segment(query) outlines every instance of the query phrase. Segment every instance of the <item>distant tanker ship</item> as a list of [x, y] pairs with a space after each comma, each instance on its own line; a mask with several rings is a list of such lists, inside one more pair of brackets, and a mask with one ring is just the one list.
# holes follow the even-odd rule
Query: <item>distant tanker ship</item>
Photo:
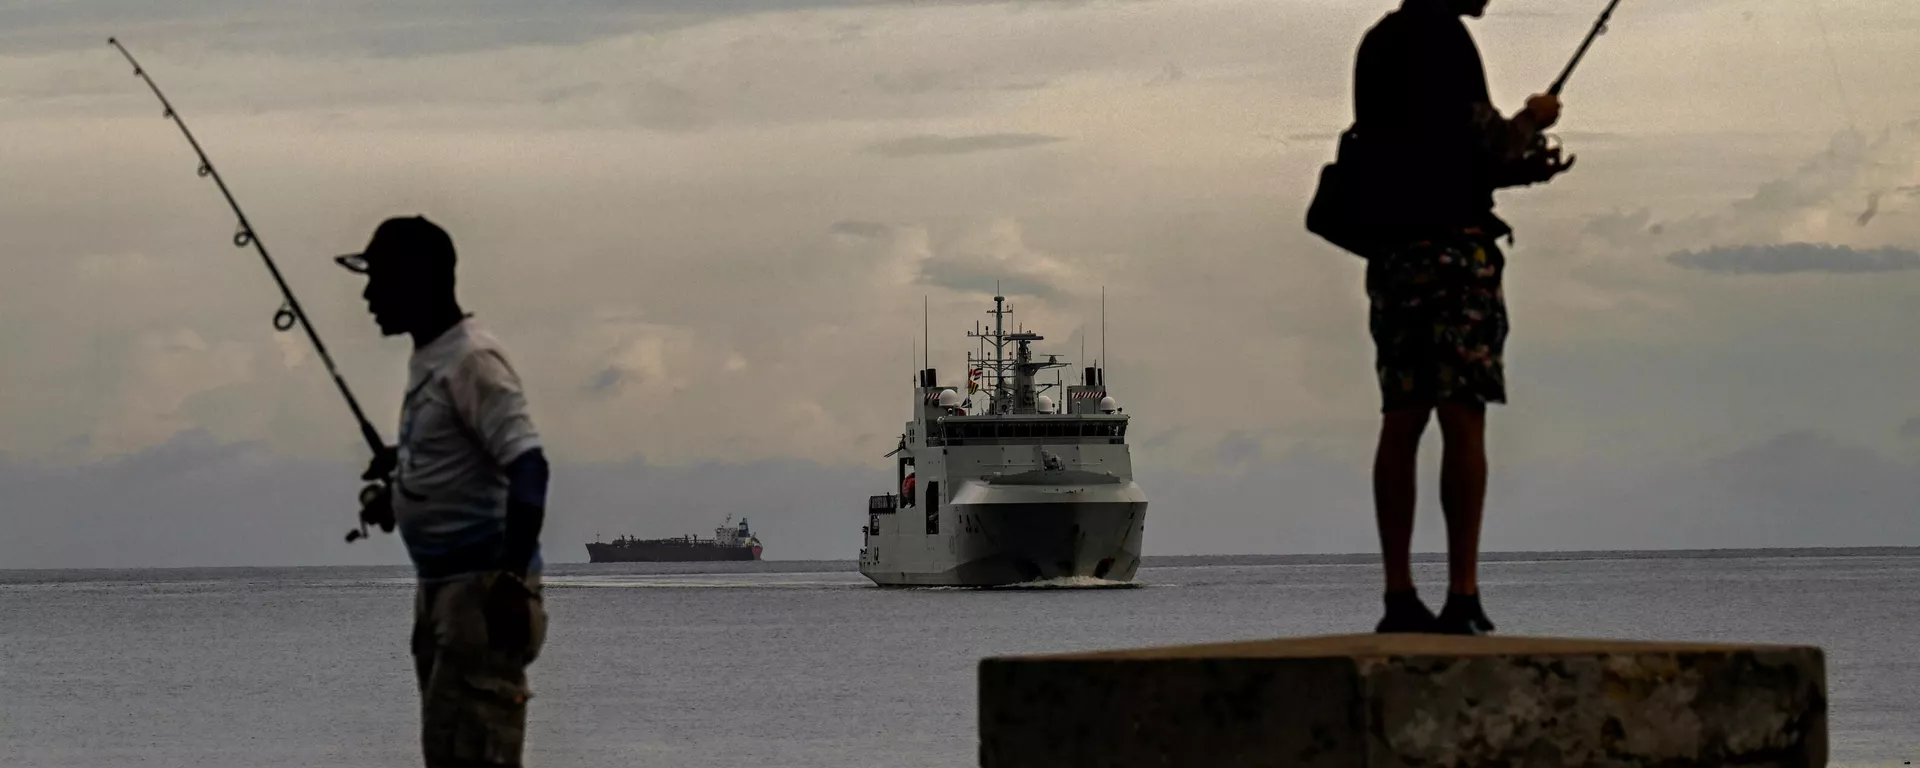
[[691, 536], [657, 539], [640, 539], [624, 536], [611, 542], [594, 542], [585, 544], [592, 563], [621, 562], [751, 561], [760, 560], [762, 552], [761, 542], [751, 533], [747, 520], [743, 518], [737, 526], [732, 526], [730, 514], [726, 523], [715, 529], [715, 538], [703, 539]]

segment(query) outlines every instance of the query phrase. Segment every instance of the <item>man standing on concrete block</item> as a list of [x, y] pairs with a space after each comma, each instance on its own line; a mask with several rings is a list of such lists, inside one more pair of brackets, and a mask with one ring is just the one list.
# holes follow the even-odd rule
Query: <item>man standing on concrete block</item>
[[[1487, 466], [1483, 440], [1487, 404], [1507, 401], [1502, 354], [1509, 327], [1501, 284], [1506, 259], [1495, 241], [1512, 230], [1493, 213], [1493, 189], [1545, 181], [1566, 167], [1529, 153], [1541, 131], [1556, 122], [1561, 105], [1554, 95], [1535, 95], [1509, 120], [1492, 105], [1479, 53], [1460, 16], [1481, 17], [1488, 0], [1407, 0], [1370, 30], [1361, 43], [1356, 68], [1356, 122], [1374, 219], [1386, 245], [1369, 258], [1366, 282], [1383, 417], [1373, 471], [1373, 490], [1386, 574], [1386, 609], [1377, 631], [1486, 634], [1495, 628], [1480, 606], [1476, 575]], [[1417, 493], [1417, 452], [1424, 429], [1436, 411], [1445, 444], [1440, 492], [1448, 530], [1450, 589], [1438, 618], [1420, 599], [1411, 576], [1410, 552]]]
[[543, 525], [549, 469], [517, 375], [499, 343], [462, 310], [455, 296], [455, 252], [448, 233], [422, 216], [391, 218], [379, 225], [364, 252], [338, 257], [338, 263], [369, 278], [363, 296], [383, 335], [409, 335], [414, 343], [396, 450], [377, 456], [364, 479], [392, 476], [391, 494], [380, 493], [362, 506], [362, 519], [390, 530], [397, 525], [416, 569], [418, 580], [411, 647], [421, 700], [421, 743], [427, 768], [504, 768], [521, 766], [529, 692], [525, 672], [543, 646], [547, 625], [540, 585], [539, 534]]

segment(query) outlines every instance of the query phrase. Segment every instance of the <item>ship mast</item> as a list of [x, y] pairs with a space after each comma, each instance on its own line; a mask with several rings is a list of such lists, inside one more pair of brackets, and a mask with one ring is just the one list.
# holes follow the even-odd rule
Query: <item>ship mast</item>
[[1006, 306], [1005, 297], [997, 292], [994, 298], [995, 308], [987, 313], [995, 317], [992, 333], [970, 332], [968, 336], [980, 339], [983, 345], [990, 342], [994, 347], [992, 365], [988, 366], [983, 347], [981, 356], [972, 362], [991, 370], [990, 399], [992, 413], [1006, 413], [1010, 401], [1008, 385], [1005, 380], [1006, 363], [1004, 347], [1008, 340], [1005, 330], [1005, 317], [1013, 312]]
[[[968, 336], [980, 339], [983, 345], [989, 341], [995, 348], [990, 366], [983, 351], [977, 359], [969, 357], [970, 370], [976, 362], [982, 368], [991, 367], [992, 373], [990, 414], [1036, 413], [1036, 392], [1033, 388], [1035, 374], [1047, 368], [1063, 367], [1052, 354], [1046, 362], [1035, 362], [1029, 344], [1045, 339], [1038, 334], [1023, 330], [1013, 334], [1006, 333], [1006, 316], [1013, 313], [1006, 305], [1004, 295], [995, 295], [995, 309], [988, 312], [995, 317], [992, 333], [972, 332]], [[1017, 345], [1012, 360], [1007, 357], [1005, 347], [1009, 342]], [[1012, 382], [1008, 382], [1008, 372], [1012, 372]]]

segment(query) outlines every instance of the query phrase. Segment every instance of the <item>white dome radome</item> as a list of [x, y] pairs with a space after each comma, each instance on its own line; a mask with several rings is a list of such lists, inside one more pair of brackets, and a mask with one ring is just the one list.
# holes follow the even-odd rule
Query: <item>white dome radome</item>
[[954, 389], [943, 389], [938, 397], [938, 404], [942, 407], [956, 407], [960, 405], [962, 400], [959, 394]]
[[1052, 413], [1054, 406], [1052, 399], [1046, 395], [1039, 395], [1036, 399], [1037, 410], [1041, 413]]
[[1099, 410], [1104, 413], [1114, 413], [1118, 408], [1117, 402], [1112, 396], [1107, 396], [1102, 398], [1099, 404]]

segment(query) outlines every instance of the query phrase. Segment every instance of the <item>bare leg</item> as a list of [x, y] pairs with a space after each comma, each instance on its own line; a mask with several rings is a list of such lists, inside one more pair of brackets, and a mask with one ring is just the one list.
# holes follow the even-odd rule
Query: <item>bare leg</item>
[[1476, 595], [1478, 555], [1488, 468], [1484, 443], [1485, 409], [1462, 404], [1441, 404], [1438, 411], [1444, 445], [1442, 461], [1441, 496], [1448, 533], [1449, 593], [1459, 595]]
[[1379, 436], [1373, 470], [1373, 490], [1377, 524], [1386, 576], [1386, 590], [1390, 593], [1414, 590], [1410, 559], [1417, 495], [1417, 457], [1420, 440], [1431, 412], [1426, 407], [1385, 413]]

